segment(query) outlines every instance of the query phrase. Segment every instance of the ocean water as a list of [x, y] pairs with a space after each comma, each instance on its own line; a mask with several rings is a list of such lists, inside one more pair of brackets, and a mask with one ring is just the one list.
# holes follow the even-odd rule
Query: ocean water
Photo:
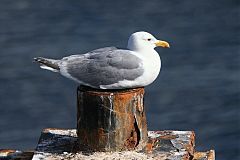
[[100, 47], [109, 46], [126, 47], [128, 38], [131, 33], [142, 30], [150, 32], [159, 39], [168, 41], [171, 45], [170, 49], [157, 48], [162, 60], [162, 67], [160, 75], [154, 83], [146, 88], [145, 103], [149, 130], [162, 130], [166, 129], [177, 130], [195, 130], [197, 150], [204, 151], [215, 148], [218, 160], [240, 160], [239, 151], [240, 116], [239, 112], [240, 98], [240, 55], [239, 36], [240, 32], [239, 17], [240, 6], [238, 0], [207, 0], [197, 1], [187, 0], [183, 1], [171, 0], [156, 0], [146, 1], [142, 0], [122, 1], [74, 1], [60, 0], [38, 1], [22, 0], [16, 1], [0, 0], [0, 148], [9, 148], [22, 150], [35, 148], [42, 129], [47, 127], [70, 128], [76, 128], [76, 90], [77, 84], [57, 74], [39, 69], [38, 65], [32, 63], [32, 58], [38, 56], [57, 58], [73, 54], [80, 54]]

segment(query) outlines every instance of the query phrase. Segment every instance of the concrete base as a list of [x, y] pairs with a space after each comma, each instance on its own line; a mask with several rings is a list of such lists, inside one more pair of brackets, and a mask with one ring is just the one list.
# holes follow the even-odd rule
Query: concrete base
[[195, 144], [195, 136], [193, 131], [148, 131], [148, 140], [147, 144], [144, 149], [136, 151], [109, 152], [93, 152], [89, 150], [79, 151], [79, 141], [76, 133], [76, 129], [64, 129], [48, 128], [43, 130], [37, 146], [35, 151], [28, 151], [24, 152], [15, 150], [9, 150], [5, 149], [0, 150], [0, 159], [7, 160], [43, 160], [41, 159], [48, 160], [69, 159], [73, 160], [77, 159], [86, 160], [90, 159], [99, 160], [109, 160], [116, 159], [133, 160], [131, 159], [140, 160], [167, 160], [215, 160], [215, 154], [214, 149], [206, 152], [197, 152], [194, 150]]
[[148, 131], [148, 142], [146, 146], [143, 150], [137, 151], [108, 152], [99, 152], [83, 151], [79, 151], [78, 144], [77, 134], [75, 129], [44, 129], [39, 140], [36, 150], [33, 157], [34, 160], [41, 159], [90, 159], [110, 159], [108, 160], [115, 159], [151, 159], [166, 160], [164, 159], [173, 160], [193, 160], [191, 159], [200, 160], [214, 160], [214, 151], [206, 152], [194, 152], [195, 142], [195, 137], [194, 132], [190, 131]]

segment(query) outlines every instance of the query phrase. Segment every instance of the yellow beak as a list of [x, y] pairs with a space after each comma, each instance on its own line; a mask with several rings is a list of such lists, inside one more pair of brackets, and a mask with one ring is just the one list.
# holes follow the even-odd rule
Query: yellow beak
[[154, 44], [157, 46], [165, 48], [170, 48], [170, 46], [168, 42], [159, 40]]

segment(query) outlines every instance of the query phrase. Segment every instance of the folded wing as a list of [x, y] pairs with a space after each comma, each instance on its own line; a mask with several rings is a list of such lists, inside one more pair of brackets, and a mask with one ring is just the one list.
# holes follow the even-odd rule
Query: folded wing
[[131, 53], [133, 51], [118, 49], [114, 47], [107, 47], [105, 48], [98, 49], [82, 55], [75, 55], [68, 57], [63, 58], [60, 67], [61, 68], [62, 66], [64, 71], [76, 80], [95, 87], [99, 87], [101, 85], [108, 85], [116, 83], [123, 80], [133, 80], [137, 78], [143, 74], [143, 70], [142, 63], [141, 59]]

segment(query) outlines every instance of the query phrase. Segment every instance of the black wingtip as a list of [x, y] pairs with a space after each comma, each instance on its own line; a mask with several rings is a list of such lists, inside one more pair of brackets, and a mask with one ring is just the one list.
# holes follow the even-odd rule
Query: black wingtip
[[35, 57], [32, 59], [36, 62], [40, 62], [44, 60], [44, 58], [40, 57]]
[[39, 62], [39, 58], [38, 57], [34, 57], [32, 62], [34, 63]]
[[44, 58], [40, 57], [34, 57], [32, 62], [34, 63], [38, 63], [43, 64], [44, 62]]
[[39, 62], [38, 57], [34, 57], [32, 62], [38, 62], [38, 60]]
[[42, 57], [36, 57], [32, 59], [35, 61], [33, 62], [36, 62], [40, 64], [41, 65], [42, 65], [52, 68], [56, 70], [60, 70], [60, 69], [56, 61], [56, 60], [44, 58]]

